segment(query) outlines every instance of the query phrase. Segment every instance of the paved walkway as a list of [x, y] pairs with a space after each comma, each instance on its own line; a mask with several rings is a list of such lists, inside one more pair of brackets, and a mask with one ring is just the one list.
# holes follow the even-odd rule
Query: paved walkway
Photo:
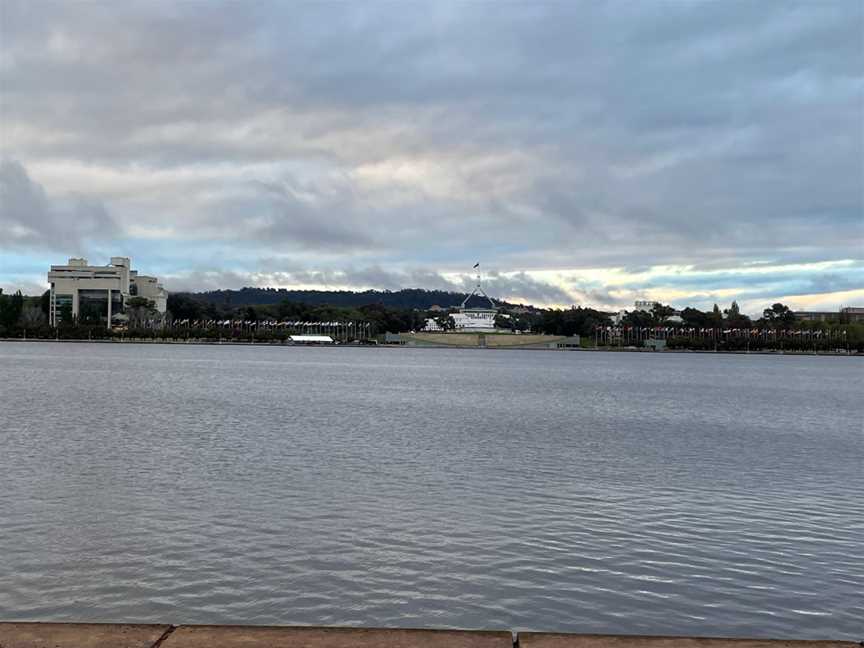
[[861, 644], [850, 642], [688, 638], [532, 633], [521, 633], [517, 636], [508, 631], [476, 631], [294, 627], [235, 626], [188, 626], [113, 624], [18, 623], [0, 623], [0, 648], [515, 648], [688, 648], [860, 648]]

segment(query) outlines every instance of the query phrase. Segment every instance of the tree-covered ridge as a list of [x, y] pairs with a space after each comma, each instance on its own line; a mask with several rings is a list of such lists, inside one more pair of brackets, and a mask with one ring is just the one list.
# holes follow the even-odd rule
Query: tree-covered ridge
[[[323, 305], [343, 307], [357, 307], [376, 304], [391, 308], [416, 309], [426, 310], [436, 306], [443, 308], [457, 308], [467, 296], [467, 293], [411, 288], [394, 291], [382, 290], [351, 291], [345, 290], [297, 290], [266, 288], [245, 287], [238, 290], [220, 290], [183, 294], [199, 302], [225, 306], [255, 306], [274, 305], [286, 301], [315, 305]], [[495, 300], [497, 304], [504, 306], [514, 305]]]

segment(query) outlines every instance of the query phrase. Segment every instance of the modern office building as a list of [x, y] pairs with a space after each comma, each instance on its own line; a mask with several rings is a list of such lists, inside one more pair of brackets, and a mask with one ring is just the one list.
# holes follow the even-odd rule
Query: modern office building
[[807, 321], [819, 321], [828, 322], [838, 320], [838, 313], [830, 311], [794, 311], [795, 319]]
[[841, 320], [845, 322], [864, 322], [864, 307], [841, 307], [840, 312]]
[[70, 258], [67, 265], [51, 266], [48, 276], [50, 287], [50, 307], [49, 316], [51, 325], [55, 326], [61, 321], [64, 311], [68, 308], [72, 318], [98, 322], [104, 321], [109, 328], [122, 314], [129, 299], [133, 297], [142, 297], [153, 302], [155, 311], [165, 313], [167, 306], [167, 293], [156, 277], [141, 275], [131, 269], [130, 258], [113, 256], [107, 266], [91, 266], [85, 258]]
[[830, 311], [794, 311], [796, 319], [807, 321], [815, 321], [841, 323], [855, 323], [864, 322], [864, 308], [860, 307], [841, 307], [838, 312]]

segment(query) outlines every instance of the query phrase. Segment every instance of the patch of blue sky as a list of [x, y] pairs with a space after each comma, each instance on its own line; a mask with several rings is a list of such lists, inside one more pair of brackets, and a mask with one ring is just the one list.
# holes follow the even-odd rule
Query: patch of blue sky
[[827, 270], [823, 268], [798, 268], [768, 272], [763, 271], [755, 272], [738, 271], [703, 273], [698, 272], [690, 273], [656, 275], [648, 279], [625, 283], [620, 287], [633, 290], [642, 290], [660, 288], [672, 288], [702, 290], [723, 290], [735, 286], [745, 291], [749, 288], [773, 286], [779, 288], [798, 285], [814, 287], [814, 283], [831, 284], [828, 288], [832, 291], [856, 289], [864, 287], [864, 266], [857, 265]]
[[16, 276], [30, 276], [41, 273], [46, 273], [50, 264], [64, 262], [65, 258], [57, 257], [44, 253], [20, 253], [4, 251], [0, 256], [0, 277], [11, 279]]

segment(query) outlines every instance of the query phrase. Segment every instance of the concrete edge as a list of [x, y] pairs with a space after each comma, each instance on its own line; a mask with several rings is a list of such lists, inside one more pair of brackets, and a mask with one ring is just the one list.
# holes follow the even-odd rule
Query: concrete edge
[[774, 648], [862, 648], [864, 642], [829, 639], [800, 639], [778, 638], [701, 636], [668, 635], [588, 634], [541, 632], [519, 632], [516, 641], [517, 648], [598, 648], [602, 647], [627, 648], [635, 646], [646, 646], [676, 648], [689, 648], [693, 646], [702, 646], [706, 648], [726, 646], [737, 648], [770, 646]]
[[18, 621], [0, 622], [0, 648], [154, 648], [158, 648], [166, 636], [170, 634], [174, 627], [168, 624], [98, 623], [53, 623]]
[[[348, 626], [161, 624], [76, 623], [20, 621], [0, 621], [0, 648], [35, 648], [49, 645], [54, 648], [163, 648], [212, 645], [222, 634], [227, 641], [226, 646], [274, 646], [273, 640], [289, 645], [329, 648], [337, 636], [339, 647], [393, 646], [400, 648], [439, 648], [445, 646], [506, 646], [516, 648], [632, 648], [640, 646], [665, 648], [862, 648], [864, 641], [781, 639], [729, 637], [555, 633], [457, 629], [352, 627]], [[294, 644], [301, 636], [303, 644]]]

